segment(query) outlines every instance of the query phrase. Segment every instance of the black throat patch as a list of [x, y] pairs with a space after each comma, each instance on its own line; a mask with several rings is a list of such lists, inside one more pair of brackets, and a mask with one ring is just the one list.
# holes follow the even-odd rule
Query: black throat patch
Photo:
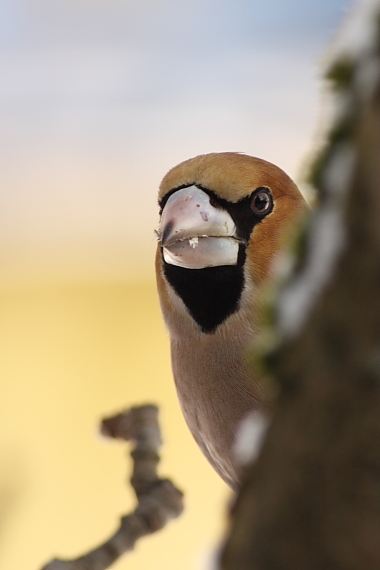
[[[192, 316], [204, 333], [211, 333], [231, 315], [238, 310], [242, 292], [244, 288], [244, 264], [246, 257], [246, 248], [249, 243], [254, 226], [262, 221], [273, 209], [273, 201], [271, 197], [271, 207], [263, 214], [252, 211], [251, 204], [254, 197], [260, 190], [270, 190], [263, 187], [256, 188], [250, 195], [235, 203], [222, 199], [214, 192], [196, 183], [196, 186], [210, 196], [210, 200], [213, 205], [228, 211], [236, 226], [237, 237], [241, 240], [238, 257], [237, 264], [233, 266], [218, 266], [199, 269], [188, 269], [166, 263], [163, 258], [164, 272], [167, 280], [181, 298]], [[161, 212], [169, 198], [175, 191], [192, 184], [187, 184], [177, 188], [166, 194], [160, 203]]]
[[210, 267], [201, 269], [188, 269], [169, 264], [164, 261], [164, 271], [168, 281], [183, 301], [193, 318], [205, 333], [213, 333], [219, 325], [238, 309], [241, 295], [244, 287], [244, 272], [243, 265]]

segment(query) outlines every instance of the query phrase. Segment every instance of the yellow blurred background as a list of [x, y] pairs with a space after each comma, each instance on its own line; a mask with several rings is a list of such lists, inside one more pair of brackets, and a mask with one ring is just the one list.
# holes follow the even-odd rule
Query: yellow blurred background
[[100, 418], [134, 404], [153, 402], [160, 406], [161, 422], [165, 444], [162, 451], [161, 474], [172, 478], [186, 494], [186, 510], [183, 516], [156, 535], [142, 539], [134, 552], [114, 565], [116, 569], [203, 569], [218, 540], [225, 516], [227, 489], [203, 458], [193, 442], [180, 413], [171, 377], [167, 336], [162, 324], [153, 281], [98, 284], [51, 285], [1, 291], [0, 358], [1, 388], [0, 427], [0, 567], [4, 570], [36, 569], [53, 556], [69, 557], [78, 555], [102, 541], [116, 528], [120, 516], [130, 511], [134, 505], [134, 498], [127, 482], [130, 466], [127, 447], [121, 443], [103, 439], [96, 434]]

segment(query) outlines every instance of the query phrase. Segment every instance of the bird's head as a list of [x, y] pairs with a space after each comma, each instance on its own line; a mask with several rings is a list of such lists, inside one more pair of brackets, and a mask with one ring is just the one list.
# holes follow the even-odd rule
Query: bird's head
[[201, 155], [181, 163], [168, 172], [161, 183], [159, 192], [160, 224], [157, 233], [159, 241], [157, 259], [158, 280], [164, 279], [182, 299], [192, 317], [204, 333], [214, 332], [219, 325], [238, 309], [243, 290], [248, 279], [257, 288], [269, 274], [273, 259], [279, 248], [285, 231], [295, 216], [305, 209], [305, 201], [295, 184], [281, 169], [266, 161], [242, 154], [229, 152]]

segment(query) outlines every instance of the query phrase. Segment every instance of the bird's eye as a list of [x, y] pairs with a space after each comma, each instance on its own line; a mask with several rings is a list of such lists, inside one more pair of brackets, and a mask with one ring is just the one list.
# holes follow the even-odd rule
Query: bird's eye
[[251, 208], [253, 212], [257, 215], [262, 216], [266, 215], [272, 208], [273, 201], [271, 193], [269, 189], [264, 187], [261, 187], [256, 190], [252, 198], [251, 203]]

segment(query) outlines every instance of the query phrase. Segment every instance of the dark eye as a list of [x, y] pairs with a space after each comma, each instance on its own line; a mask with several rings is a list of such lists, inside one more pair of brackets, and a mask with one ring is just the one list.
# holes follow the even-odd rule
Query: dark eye
[[263, 187], [257, 189], [254, 194], [251, 201], [251, 208], [253, 212], [257, 215], [262, 216], [267, 214], [271, 210], [273, 202], [272, 196], [270, 190], [267, 188]]

